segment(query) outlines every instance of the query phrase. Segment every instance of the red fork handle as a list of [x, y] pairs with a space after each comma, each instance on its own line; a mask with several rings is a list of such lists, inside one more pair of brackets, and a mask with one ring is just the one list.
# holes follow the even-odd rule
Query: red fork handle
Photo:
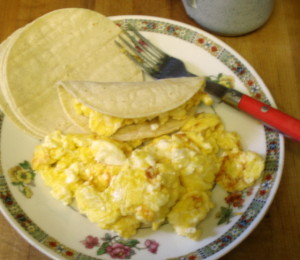
[[250, 97], [246, 95], [242, 95], [240, 102], [238, 104], [238, 108], [243, 111], [262, 121], [271, 127], [279, 131], [286, 136], [296, 140], [300, 143], [300, 120], [297, 119], [270, 106]]

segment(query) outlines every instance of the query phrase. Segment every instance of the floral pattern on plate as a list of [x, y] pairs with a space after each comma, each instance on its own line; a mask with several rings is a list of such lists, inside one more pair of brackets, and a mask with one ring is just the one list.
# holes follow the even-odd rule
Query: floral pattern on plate
[[14, 167], [9, 169], [9, 174], [13, 185], [17, 186], [19, 189], [21, 193], [23, 193], [26, 198], [31, 198], [33, 194], [31, 187], [34, 187], [35, 185], [34, 183], [35, 173], [31, 167], [30, 163], [27, 161], [25, 161], [18, 164], [18, 165]]
[[97, 248], [96, 254], [99, 255], [107, 254], [116, 259], [131, 259], [132, 256], [136, 254], [136, 250], [143, 250], [147, 249], [151, 254], [156, 254], [158, 249], [159, 245], [155, 240], [146, 239], [143, 246], [140, 246], [140, 241], [136, 239], [123, 239], [118, 236], [113, 236], [109, 233], [105, 233], [104, 237], [100, 239], [98, 237], [94, 237], [90, 235], [85, 238], [85, 240], [81, 241], [84, 246], [89, 249]]

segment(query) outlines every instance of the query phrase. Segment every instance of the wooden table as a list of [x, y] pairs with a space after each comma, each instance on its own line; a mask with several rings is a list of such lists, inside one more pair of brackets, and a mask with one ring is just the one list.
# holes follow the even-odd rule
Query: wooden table
[[[267, 85], [280, 109], [300, 119], [300, 17], [299, 0], [276, 1], [275, 9], [268, 23], [260, 29], [248, 35], [239, 37], [218, 37], [239, 52], [256, 70]], [[268, 212], [262, 221], [246, 240], [222, 259], [299, 259], [300, 251], [300, 144], [286, 139], [285, 162], [282, 180], [275, 198]], [[145, 1], [135, 0], [54, 0], [50, 1], [42, 0], [0, 0], [0, 42], [15, 30], [45, 13], [59, 8], [70, 7], [80, 7], [93, 9], [107, 16], [131, 14], [148, 15], [169, 18], [200, 27], [186, 15], [181, 0], [149, 0]], [[21, 238], [0, 213], [0, 260], [15, 260], [40, 260], [49, 259]]]

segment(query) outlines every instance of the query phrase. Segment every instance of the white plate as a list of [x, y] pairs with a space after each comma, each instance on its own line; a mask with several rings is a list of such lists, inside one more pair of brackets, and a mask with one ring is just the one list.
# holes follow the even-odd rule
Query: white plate
[[[146, 229], [139, 230], [138, 234], [126, 244], [133, 254], [128, 258], [135, 259], [164, 259], [168, 258], [181, 259], [216, 259], [227, 253], [242, 241], [253, 230], [263, 217], [273, 199], [280, 181], [282, 171], [284, 144], [282, 136], [246, 115], [224, 104], [218, 104], [214, 107], [225, 123], [227, 130], [237, 131], [241, 137], [243, 147], [256, 152], [266, 158], [266, 168], [262, 178], [253, 189], [231, 196], [217, 187], [213, 192], [213, 200], [216, 206], [201, 226], [203, 232], [202, 239], [196, 242], [186, 238], [177, 236], [167, 224], [156, 232]], [[9, 175], [9, 170], [25, 160], [30, 161], [35, 146], [38, 142], [25, 134], [13, 125], [8, 118], [1, 116], [1, 141], [0, 203], [4, 215], [13, 226], [27, 241], [52, 258], [57, 259], [112, 259], [110, 255], [116, 252], [127, 252], [125, 245], [116, 245], [116, 238], [109, 232], [101, 230], [74, 210], [51, 197], [49, 190], [37, 174], [30, 183], [22, 183], [14, 185]], [[148, 38], [166, 52], [183, 60], [191, 72], [201, 75], [216, 75], [220, 73], [234, 76], [236, 83], [236, 88], [274, 106], [274, 102], [266, 86], [254, 70], [241, 56], [228, 46], [208, 33], [191, 26], [174, 21], [155, 17], [137, 16], [119, 16], [110, 18], [121, 26], [131, 23]], [[233, 215], [226, 223], [219, 225], [221, 206], [228, 208], [230, 202]], [[111, 243], [110, 252], [105, 251], [102, 238]], [[32, 191], [32, 197], [28, 198], [23, 194]]]

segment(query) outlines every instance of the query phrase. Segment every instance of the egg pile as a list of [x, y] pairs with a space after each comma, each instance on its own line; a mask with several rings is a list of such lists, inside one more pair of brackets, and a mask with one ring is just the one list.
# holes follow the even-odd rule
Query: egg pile
[[242, 190], [252, 185], [259, 178], [264, 166], [264, 160], [255, 153], [242, 150], [239, 137], [236, 133], [226, 131], [219, 117], [214, 114], [200, 113], [188, 120], [181, 130], [169, 135], [165, 135], [149, 140], [139, 140], [132, 142], [121, 142], [105, 137], [100, 137], [96, 135], [62, 134], [56, 131], [45, 137], [44, 141], [36, 148], [32, 163], [33, 169], [41, 174], [47, 185], [51, 187], [51, 195], [67, 204], [75, 203], [79, 212], [87, 216], [90, 221], [96, 223], [100, 228], [114, 231], [124, 238], [132, 237], [142, 225], [150, 225], [154, 231], [167, 221], [174, 229], [177, 234], [196, 240], [200, 238], [202, 232], [198, 227], [200, 223], [214, 206], [211, 197], [212, 189], [216, 183], [229, 191]]

